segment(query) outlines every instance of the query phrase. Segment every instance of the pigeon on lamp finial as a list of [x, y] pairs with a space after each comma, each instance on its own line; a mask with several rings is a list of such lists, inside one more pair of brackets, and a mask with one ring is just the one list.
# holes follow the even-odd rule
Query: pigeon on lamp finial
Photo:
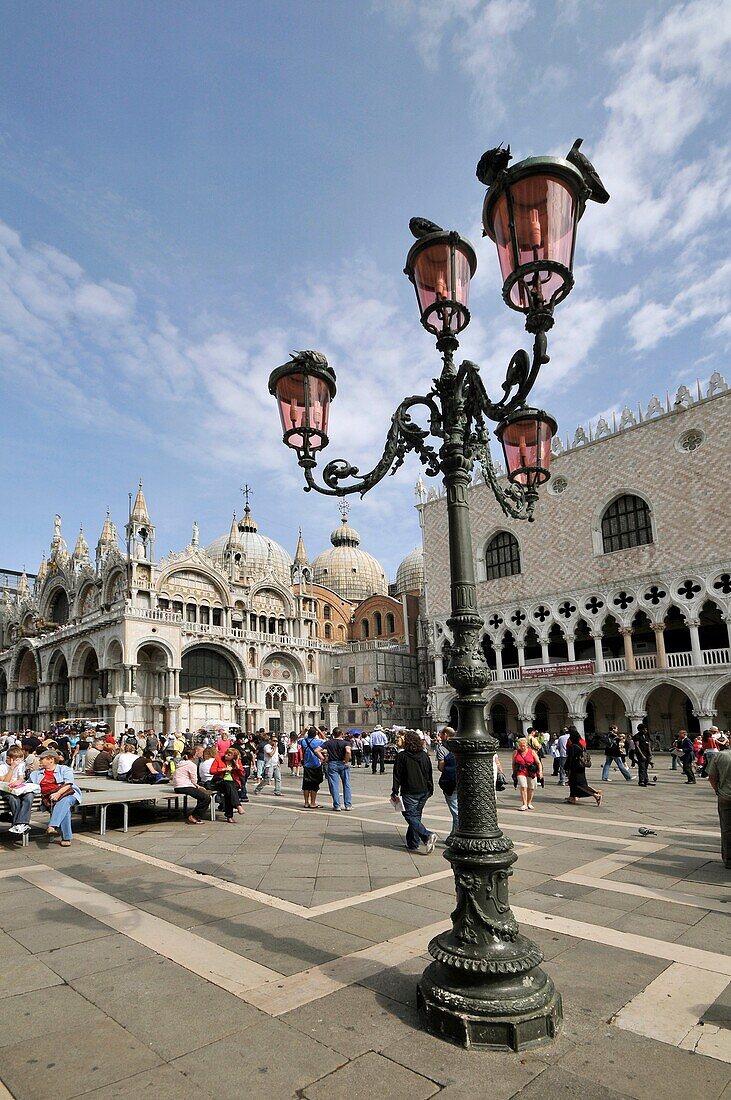
[[512, 157], [509, 144], [504, 150], [501, 143], [498, 147], [486, 151], [479, 160], [476, 170], [476, 175], [479, 181], [488, 187], [494, 184], [499, 176], [507, 167]]
[[594, 201], [603, 204], [609, 200], [610, 196], [594, 167], [588, 159], [580, 150], [583, 139], [578, 137], [565, 158], [579, 170], [589, 191], [589, 198]]
[[418, 239], [433, 233], [443, 232], [442, 228], [435, 223], [427, 219], [419, 217], [412, 217], [409, 222], [409, 228], [414, 237]]

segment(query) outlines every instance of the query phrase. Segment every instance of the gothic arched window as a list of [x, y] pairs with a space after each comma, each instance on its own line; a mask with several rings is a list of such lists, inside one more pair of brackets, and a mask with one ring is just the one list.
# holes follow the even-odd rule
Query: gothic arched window
[[601, 522], [602, 546], [604, 553], [645, 545], [653, 542], [652, 526], [649, 507], [643, 499], [635, 495], [626, 494], [614, 500], [604, 512]]
[[496, 534], [487, 545], [485, 553], [486, 575], [487, 581], [520, 574], [521, 569], [519, 543], [513, 534], [506, 531], [501, 531]]

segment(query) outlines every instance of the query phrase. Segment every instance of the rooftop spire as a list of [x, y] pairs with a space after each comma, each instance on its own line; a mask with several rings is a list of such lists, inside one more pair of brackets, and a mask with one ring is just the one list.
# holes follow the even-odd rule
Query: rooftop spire
[[108, 547], [116, 544], [116, 530], [114, 525], [111, 520], [109, 508], [107, 508], [103, 527], [98, 542], [98, 547]]
[[308, 560], [301, 529], [300, 526], [296, 551], [294, 559], [295, 565], [300, 566], [308, 565]]
[[143, 491], [142, 479], [140, 479], [137, 493], [131, 515], [131, 520], [135, 522], [146, 524], [151, 523], [146, 502]]
[[228, 549], [234, 546], [239, 545], [240, 541], [239, 536], [239, 526], [237, 523], [236, 513], [234, 511], [226, 548]]
[[73, 557], [76, 562], [83, 562], [88, 560], [89, 556], [89, 547], [83, 535], [83, 526], [80, 527], [73, 554]]

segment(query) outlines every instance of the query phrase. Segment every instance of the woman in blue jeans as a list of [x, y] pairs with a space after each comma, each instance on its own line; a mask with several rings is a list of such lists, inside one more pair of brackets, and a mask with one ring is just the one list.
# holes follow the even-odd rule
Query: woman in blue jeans
[[48, 748], [41, 753], [39, 759], [40, 767], [31, 774], [30, 781], [40, 785], [42, 804], [51, 814], [47, 834], [50, 837], [61, 834], [61, 846], [66, 847], [70, 845], [72, 837], [71, 820], [71, 812], [74, 806], [81, 802], [81, 792], [75, 781], [73, 770], [59, 762], [59, 754]]
[[426, 829], [421, 819], [426, 800], [434, 793], [431, 762], [420, 738], [414, 731], [409, 731], [405, 734], [403, 751], [397, 753], [394, 763], [391, 801], [397, 802], [400, 794], [403, 805], [403, 816], [407, 822], [406, 845], [409, 850], [418, 850], [420, 843], [424, 844], [428, 853], [432, 853], [439, 838], [437, 834]]

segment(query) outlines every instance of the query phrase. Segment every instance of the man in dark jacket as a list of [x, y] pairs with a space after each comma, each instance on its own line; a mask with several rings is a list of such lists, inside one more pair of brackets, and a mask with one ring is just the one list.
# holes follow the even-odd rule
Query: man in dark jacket
[[432, 765], [429, 757], [418, 734], [409, 730], [405, 735], [403, 751], [397, 753], [394, 762], [391, 801], [397, 803], [400, 795], [403, 805], [402, 814], [408, 824], [406, 836], [406, 845], [409, 850], [418, 850], [421, 841], [426, 847], [427, 853], [432, 853], [439, 838], [435, 832], [431, 832], [422, 824], [421, 817], [426, 801], [433, 793]]
[[693, 768], [694, 753], [693, 748], [693, 742], [686, 730], [679, 730], [678, 743], [681, 763], [683, 771], [686, 777], [686, 782], [694, 784], [697, 782]]
[[648, 776], [648, 769], [652, 759], [652, 754], [650, 738], [645, 725], [639, 725], [634, 739], [636, 756], [638, 768], [638, 785], [646, 787], [649, 785]]

